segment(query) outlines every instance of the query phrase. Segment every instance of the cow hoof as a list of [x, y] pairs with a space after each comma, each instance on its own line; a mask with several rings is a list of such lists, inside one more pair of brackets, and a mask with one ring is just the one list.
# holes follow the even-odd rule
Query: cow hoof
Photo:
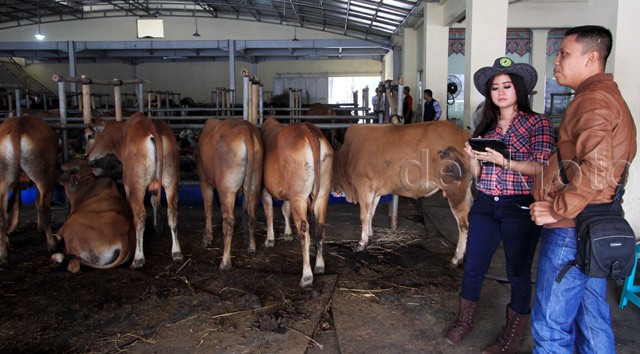
[[52, 262], [53, 261], [57, 263], [62, 263], [65, 257], [64, 256], [62, 253], [55, 253], [51, 255]]
[[357, 252], [362, 252], [366, 250], [366, 246], [364, 246], [360, 244], [358, 244], [355, 250]]
[[265, 247], [274, 247], [275, 243], [275, 240], [266, 240], [265, 243]]
[[324, 274], [325, 270], [324, 266], [320, 267], [316, 266], [314, 269], [314, 274]]
[[130, 268], [133, 269], [139, 269], [143, 267], [144, 263], [144, 259], [140, 259], [142, 260], [134, 260], [131, 265]]
[[219, 267], [220, 270], [222, 271], [226, 271], [230, 269], [231, 269], [231, 264], [225, 264], [221, 263]]
[[291, 234], [285, 234], [283, 237], [284, 241], [293, 241], [294, 239], [293, 235]]
[[204, 248], [208, 248], [211, 247], [212, 243], [212, 238], [207, 238], [203, 239], [203, 240], [202, 244]]
[[300, 282], [300, 286], [301, 288], [305, 288], [311, 286], [313, 282], [313, 276], [310, 276], [306, 277], [302, 277], [301, 281]]
[[458, 269], [462, 262], [459, 262], [457, 263], [452, 260], [452, 261], [447, 263], [447, 268], [452, 269]]
[[174, 261], [181, 261], [183, 260], [183, 256], [182, 253], [172, 253], [172, 257]]
[[76, 273], [80, 271], [80, 263], [78, 259], [71, 259], [68, 264], [67, 269], [68, 271], [72, 273]]
[[248, 248], [247, 251], [247, 253], [251, 254], [256, 253], [256, 249], [254, 248]]

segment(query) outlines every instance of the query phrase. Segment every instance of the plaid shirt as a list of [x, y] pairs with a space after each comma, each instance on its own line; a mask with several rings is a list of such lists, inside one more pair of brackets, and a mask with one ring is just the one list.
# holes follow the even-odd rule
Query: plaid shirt
[[[542, 115], [528, 115], [519, 111], [512, 121], [506, 133], [498, 126], [486, 133], [482, 138], [488, 138], [499, 139], [505, 142], [511, 153], [512, 161], [535, 161], [546, 164], [555, 143], [554, 130], [548, 118]], [[481, 170], [477, 185], [478, 190], [486, 194], [495, 196], [504, 195], [531, 195], [533, 190], [534, 176], [527, 176], [512, 170], [507, 170], [496, 164], [489, 163], [481, 166]]]

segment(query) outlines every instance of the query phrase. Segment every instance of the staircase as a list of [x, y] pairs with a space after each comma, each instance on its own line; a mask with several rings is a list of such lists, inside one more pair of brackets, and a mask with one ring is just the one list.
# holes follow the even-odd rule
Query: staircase
[[16, 79], [24, 88], [24, 94], [37, 95], [47, 94], [48, 95], [54, 95], [56, 94], [32, 77], [24, 70], [23, 66], [10, 57], [0, 57], [0, 65], [7, 72]]

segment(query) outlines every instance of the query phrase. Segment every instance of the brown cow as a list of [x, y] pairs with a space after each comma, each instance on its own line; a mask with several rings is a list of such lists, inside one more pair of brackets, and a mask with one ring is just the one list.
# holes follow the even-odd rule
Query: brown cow
[[223, 120], [213, 119], [208, 119], [205, 124], [198, 140], [196, 151], [197, 166], [201, 191], [205, 210], [205, 230], [203, 241], [205, 248], [212, 244], [212, 223], [214, 198], [214, 188], [218, 191], [223, 221], [224, 250], [220, 269], [225, 270], [231, 268], [231, 259], [230, 252], [235, 220], [234, 215], [234, 209], [236, 196], [240, 192], [244, 195], [243, 212], [243, 223], [245, 227], [245, 245], [249, 253], [255, 252], [256, 248], [254, 236], [255, 214], [261, 190], [263, 161], [263, 146], [258, 128], [247, 121], [236, 119]]
[[324, 273], [324, 264], [322, 248], [322, 242], [326, 212], [331, 183], [333, 152], [330, 144], [315, 125], [308, 123], [296, 123], [285, 125], [270, 117], [263, 123], [262, 134], [265, 151], [263, 179], [263, 202], [267, 224], [267, 238], [264, 246], [273, 247], [275, 243], [273, 227], [273, 212], [272, 197], [289, 202], [298, 233], [304, 236], [300, 238], [302, 247], [303, 261], [303, 269], [300, 287], [310, 286], [313, 281], [313, 274], [311, 270], [309, 253], [310, 245], [310, 227], [307, 217], [307, 210], [311, 211], [315, 220], [315, 229], [314, 238], [316, 242], [316, 261], [314, 271], [317, 275]]
[[334, 190], [344, 192], [347, 201], [360, 204], [360, 218], [362, 225], [362, 233], [356, 251], [364, 251], [373, 232], [371, 222], [381, 195], [392, 194], [407, 197], [426, 197], [442, 190], [458, 223], [459, 234], [456, 252], [451, 262], [457, 266], [462, 260], [464, 256], [468, 226], [468, 213], [472, 202], [471, 187], [472, 176], [469, 170], [469, 156], [463, 151], [465, 142], [471, 135], [447, 120], [406, 125], [377, 124], [373, 125], [353, 125], [347, 131], [344, 144], [336, 154], [333, 176]]
[[107, 269], [116, 267], [130, 260], [133, 256], [136, 233], [131, 208], [120, 193], [115, 182], [110, 177], [97, 177], [86, 160], [72, 160], [62, 165], [63, 174], [57, 180], [64, 186], [71, 208], [67, 219], [56, 235], [58, 240], [64, 244], [64, 253], [56, 253], [51, 257], [60, 264], [68, 260], [67, 268], [70, 272], [77, 273], [80, 269], [80, 264], [99, 269]]
[[[21, 116], [14, 118], [9, 118], [0, 125], [0, 263], [6, 263], [7, 257], [8, 233], [15, 229], [18, 222], [20, 203], [20, 191], [19, 184], [21, 180], [30, 180], [34, 182], [38, 191], [36, 202], [38, 229], [45, 231], [47, 242], [47, 248], [50, 252], [56, 247], [51, 228], [51, 201], [56, 180], [58, 164], [57, 160], [58, 148], [57, 137], [53, 130], [40, 118], [28, 116]], [[8, 205], [10, 191], [15, 196], [11, 221], [8, 220]]]
[[147, 191], [151, 194], [151, 202], [154, 214], [154, 224], [157, 234], [161, 234], [161, 212], [160, 197], [163, 186], [166, 194], [168, 221], [172, 237], [172, 256], [174, 260], [182, 260], [182, 254], [177, 235], [179, 168], [178, 151], [175, 137], [169, 125], [165, 121], [151, 119], [140, 113], [136, 113], [125, 121], [111, 121], [96, 119], [95, 123], [85, 130], [85, 136], [87, 144], [86, 153], [87, 158], [91, 161], [113, 153], [123, 165], [123, 181], [127, 198], [132, 208], [136, 230], [136, 247], [135, 256], [130, 268], [136, 269], [144, 266], [143, 238], [145, 226], [146, 213], [144, 198]]

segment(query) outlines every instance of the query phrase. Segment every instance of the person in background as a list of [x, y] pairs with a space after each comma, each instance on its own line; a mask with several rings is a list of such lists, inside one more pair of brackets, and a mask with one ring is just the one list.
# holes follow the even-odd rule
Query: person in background
[[479, 69], [474, 75], [475, 88], [486, 98], [481, 118], [472, 137], [498, 139], [504, 142], [509, 150], [511, 156], [504, 156], [495, 150], [475, 151], [467, 142], [465, 150], [471, 158], [470, 171], [476, 176], [478, 193], [469, 213], [469, 224], [463, 276], [458, 306], [459, 310], [457, 317], [445, 334], [446, 342], [457, 345], [473, 328], [476, 309], [484, 279], [498, 246], [502, 242], [506, 263], [506, 271], [511, 290], [510, 301], [505, 308], [505, 322], [495, 342], [484, 349], [483, 353], [516, 353], [520, 348], [522, 339], [530, 315], [532, 291], [532, 265], [540, 229], [531, 220], [528, 207], [533, 201], [532, 190], [535, 176], [547, 162], [554, 144], [554, 131], [550, 120], [545, 116], [532, 111], [528, 96], [537, 82], [537, 72], [531, 65], [523, 63], [513, 63], [509, 57], [496, 58], [493, 66]]
[[404, 86], [403, 110], [404, 122], [404, 124], [408, 124], [412, 123], [413, 112], [412, 110], [413, 104], [413, 100], [411, 95], [410, 94], [410, 87], [408, 86]]
[[559, 282], [555, 280], [566, 264], [575, 259], [577, 254], [577, 234], [575, 218], [588, 204], [611, 203], [625, 166], [631, 163], [637, 151], [636, 129], [632, 115], [612, 75], [604, 72], [613, 41], [611, 32], [604, 27], [591, 25], [572, 28], [567, 31], [554, 61], [554, 76], [559, 84], [575, 90], [575, 96], [568, 106], [559, 127], [557, 147], [564, 164], [569, 181], [566, 185], [559, 181], [559, 163], [556, 155], [551, 157], [549, 165], [537, 180], [534, 195], [536, 202], [530, 206], [531, 217], [536, 224], [544, 226], [541, 234], [534, 306], [532, 312], [532, 329], [536, 353], [615, 353], [616, 348], [612, 326], [609, 305], [606, 300], [606, 278], [590, 278], [574, 265]]
[[439, 102], [432, 97], [433, 94], [431, 89], [425, 89], [423, 93], [424, 103], [423, 117], [423, 121], [430, 121], [439, 120], [441, 116], [442, 112], [441, 106], [440, 106]]

